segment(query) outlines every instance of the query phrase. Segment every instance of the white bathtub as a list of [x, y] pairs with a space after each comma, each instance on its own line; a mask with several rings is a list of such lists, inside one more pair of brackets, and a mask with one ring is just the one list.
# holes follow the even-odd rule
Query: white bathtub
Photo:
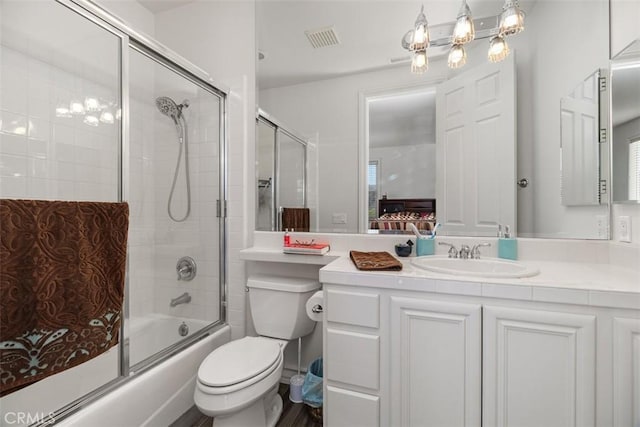
[[125, 385], [119, 388], [56, 425], [67, 427], [84, 427], [88, 426], [97, 427], [152, 427], [167, 426], [194, 405], [193, 395], [195, 387], [197, 369], [204, 359], [212, 350], [230, 341], [230, 327], [226, 326], [211, 335], [194, 344], [166, 361], [133, 379]]
[[[162, 363], [134, 378], [129, 382], [56, 425], [67, 426], [118, 427], [159, 426], [168, 425], [192, 406], [196, 372], [201, 361], [214, 349], [230, 341], [230, 327], [226, 326]], [[31, 424], [36, 418], [48, 420], [49, 414], [117, 377], [118, 349], [114, 347], [105, 353], [83, 364], [50, 377], [0, 399], [0, 426], [17, 426]], [[181, 339], [178, 329], [183, 320], [190, 328], [190, 333], [195, 332], [208, 323], [186, 319], [155, 316], [142, 319], [132, 319], [130, 326], [130, 360], [132, 365], [153, 354], [145, 346], [153, 347], [157, 351]], [[17, 422], [21, 415], [24, 422]], [[26, 422], [28, 416], [32, 422]]]

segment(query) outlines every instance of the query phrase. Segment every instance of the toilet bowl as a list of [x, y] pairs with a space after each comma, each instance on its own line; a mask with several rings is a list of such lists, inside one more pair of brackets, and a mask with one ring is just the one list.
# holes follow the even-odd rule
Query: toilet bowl
[[277, 391], [284, 364], [283, 351], [287, 341], [263, 337], [246, 337], [221, 346], [210, 354], [202, 363], [198, 371], [196, 387], [194, 397], [196, 405], [204, 414], [214, 417], [216, 426], [274, 426], [282, 410], [282, 401]]
[[307, 335], [313, 331], [315, 323], [306, 316], [305, 303], [321, 285], [316, 281], [306, 279], [265, 276], [249, 277], [247, 285], [255, 329], [261, 336], [244, 338], [230, 342], [213, 351], [201, 364], [198, 371], [194, 396], [195, 404], [202, 413], [214, 417], [214, 427], [274, 427], [282, 411], [282, 399], [277, 392], [284, 365], [283, 351], [289, 340]]

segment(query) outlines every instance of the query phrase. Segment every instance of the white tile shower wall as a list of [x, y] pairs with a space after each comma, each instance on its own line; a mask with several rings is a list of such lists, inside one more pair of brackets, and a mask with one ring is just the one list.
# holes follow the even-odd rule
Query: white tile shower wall
[[[245, 335], [245, 264], [239, 258], [238, 252], [250, 245], [255, 222], [254, 212], [255, 204], [253, 186], [255, 175], [253, 168], [247, 166], [254, 164], [255, 103], [255, 5], [253, 1], [219, 1], [213, 2], [199, 1], [156, 15], [156, 35], [159, 40], [208, 72], [216, 80], [230, 87], [230, 94], [228, 98], [228, 199], [229, 205], [227, 222], [228, 230], [228, 278], [229, 302], [235, 309], [229, 310], [228, 317], [234, 340]], [[189, 22], [189, 26], [175, 26], [174, 22]], [[238, 28], [244, 28], [239, 33]]]
[[68, 103], [73, 98], [84, 100], [85, 96], [96, 96], [103, 102], [116, 102], [117, 92], [115, 88], [108, 88], [29, 56], [3, 45], [1, 66], [0, 129], [0, 177], [0, 197], [16, 198], [117, 201], [117, 149], [118, 145], [117, 125], [101, 124], [95, 127], [84, 124], [82, 116], [68, 117], [56, 117], [56, 105], [61, 102]]
[[[154, 305], [155, 312], [169, 315], [213, 321], [219, 319], [218, 262], [218, 220], [216, 216], [216, 202], [219, 185], [219, 157], [218, 153], [219, 131], [219, 101], [212, 95], [200, 90], [197, 95], [155, 91], [157, 95], [169, 96], [179, 102], [188, 97], [190, 105], [182, 110], [187, 124], [188, 134], [187, 145], [191, 193], [191, 211], [185, 222], [175, 222], [168, 217], [167, 206], [180, 148], [177, 129], [172, 121], [156, 112], [153, 118], [155, 127], [154, 173], [155, 177], [155, 223], [157, 228], [155, 269], [156, 275], [154, 281], [156, 289]], [[186, 213], [187, 199], [184, 160], [183, 156], [171, 204], [172, 215], [180, 220]], [[177, 281], [176, 263], [182, 256], [191, 256], [197, 263], [197, 275], [192, 281]], [[188, 292], [192, 298], [191, 303], [170, 307], [170, 300]]]

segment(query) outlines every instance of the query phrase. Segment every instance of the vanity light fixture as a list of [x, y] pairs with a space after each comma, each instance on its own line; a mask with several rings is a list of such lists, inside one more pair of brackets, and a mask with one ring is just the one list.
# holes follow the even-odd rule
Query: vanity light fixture
[[[505, 38], [523, 31], [524, 27], [524, 13], [519, 7], [518, 0], [505, 0], [502, 11], [499, 15], [474, 20], [466, 0], [463, 0], [455, 22], [442, 24], [448, 31], [452, 31], [451, 35], [431, 40], [429, 36], [429, 30], [423, 5], [415, 22], [414, 28], [405, 33], [401, 41], [402, 47], [412, 52], [411, 72], [419, 74], [424, 73], [428, 67], [427, 49], [431, 46], [450, 46], [447, 64], [450, 68], [455, 69], [464, 66], [466, 62], [466, 50], [464, 45], [476, 39], [490, 39], [488, 57], [491, 62], [500, 62], [509, 55], [510, 51]], [[479, 32], [474, 31], [476, 27], [480, 28]]]
[[100, 116], [99, 121], [106, 124], [113, 124], [115, 120], [114, 118], [114, 114], [112, 112], [109, 108], [105, 108], [101, 113]]
[[69, 111], [74, 115], [81, 115], [85, 114], [85, 110], [84, 106], [82, 102], [76, 99], [71, 101], [69, 107]]

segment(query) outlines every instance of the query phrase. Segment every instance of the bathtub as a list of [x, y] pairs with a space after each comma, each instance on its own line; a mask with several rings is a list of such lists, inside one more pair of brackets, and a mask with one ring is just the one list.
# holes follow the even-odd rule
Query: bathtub
[[[127, 382], [70, 417], [55, 423], [61, 426], [95, 427], [161, 426], [168, 425], [192, 406], [196, 375], [199, 364], [214, 349], [230, 341], [230, 326], [224, 326], [160, 364], [132, 378]], [[118, 348], [114, 347], [103, 354], [83, 364], [45, 379], [0, 399], [1, 414], [0, 426], [13, 426], [28, 425], [36, 419], [49, 421], [51, 413], [116, 378], [119, 357]], [[183, 321], [190, 328], [190, 335], [209, 323], [190, 319], [154, 315], [144, 318], [135, 318], [130, 320], [130, 367], [159, 350], [165, 348], [183, 338], [177, 331]], [[21, 413], [25, 422], [18, 422]], [[28, 423], [25, 414], [31, 419]]]

